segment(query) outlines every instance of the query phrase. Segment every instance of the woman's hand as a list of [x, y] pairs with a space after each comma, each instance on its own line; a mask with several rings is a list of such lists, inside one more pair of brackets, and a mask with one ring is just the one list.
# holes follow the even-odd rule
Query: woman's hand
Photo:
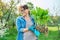
[[26, 28], [22, 31], [24, 32], [28, 32], [28, 28]]

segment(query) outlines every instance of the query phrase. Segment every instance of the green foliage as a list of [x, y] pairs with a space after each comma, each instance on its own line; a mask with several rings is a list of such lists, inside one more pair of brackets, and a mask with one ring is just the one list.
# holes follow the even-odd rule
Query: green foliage
[[36, 22], [36, 23], [41, 25], [46, 24], [49, 19], [48, 10], [45, 10], [39, 7], [36, 7], [36, 9], [31, 10], [32, 15], [33, 15]]
[[[7, 4], [1, 1], [0, 1], [0, 18], [2, 22], [2, 20], [5, 20], [7, 22], [3, 24], [6, 24], [4, 25], [5, 28], [8, 25], [8, 26], [15, 26], [14, 24], [15, 24], [15, 20], [17, 16], [16, 14], [18, 14], [16, 13], [17, 11], [16, 10], [17, 10], [16, 5], [17, 3], [14, 2], [14, 0], [10, 0], [9, 4]], [[10, 4], [10, 5], [9, 5]]]
[[3, 16], [3, 12], [1, 10], [0, 12], [0, 17], [2, 17]]
[[33, 5], [31, 2], [28, 2], [27, 5], [31, 11], [31, 8], [32, 10], [34, 6]]

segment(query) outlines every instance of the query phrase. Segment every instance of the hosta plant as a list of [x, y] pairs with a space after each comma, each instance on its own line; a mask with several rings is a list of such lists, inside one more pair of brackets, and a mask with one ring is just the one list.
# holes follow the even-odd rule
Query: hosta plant
[[32, 14], [35, 20], [36, 24], [43, 25], [45, 25], [49, 19], [48, 10], [45, 10], [39, 7], [37, 7], [32, 10], [31, 11], [31, 16]]
[[48, 12], [47, 8], [46, 10], [45, 10], [39, 7], [37, 7], [31, 10], [31, 14], [34, 18], [35, 21], [37, 25], [36, 29], [37, 28], [40, 32], [47, 33], [48, 33], [48, 28], [46, 26], [47, 23], [50, 18]]

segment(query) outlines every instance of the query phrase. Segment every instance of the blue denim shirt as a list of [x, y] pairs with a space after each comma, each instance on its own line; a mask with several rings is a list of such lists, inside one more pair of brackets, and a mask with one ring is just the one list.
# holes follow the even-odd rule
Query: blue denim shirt
[[[17, 32], [18, 30], [17, 40], [23, 40], [23, 34], [24, 34], [23, 30], [26, 26], [26, 22], [23, 16], [19, 16], [18, 18], [17, 16], [16, 22]], [[30, 17], [33, 24], [34, 26], [35, 24], [34, 19], [31, 17]]]

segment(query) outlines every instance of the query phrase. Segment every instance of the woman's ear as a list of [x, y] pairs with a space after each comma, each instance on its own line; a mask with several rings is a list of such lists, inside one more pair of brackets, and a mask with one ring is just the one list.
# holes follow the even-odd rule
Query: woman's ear
[[28, 13], [30, 13], [30, 9], [28, 9]]
[[30, 13], [30, 9], [28, 9], [29, 11]]

